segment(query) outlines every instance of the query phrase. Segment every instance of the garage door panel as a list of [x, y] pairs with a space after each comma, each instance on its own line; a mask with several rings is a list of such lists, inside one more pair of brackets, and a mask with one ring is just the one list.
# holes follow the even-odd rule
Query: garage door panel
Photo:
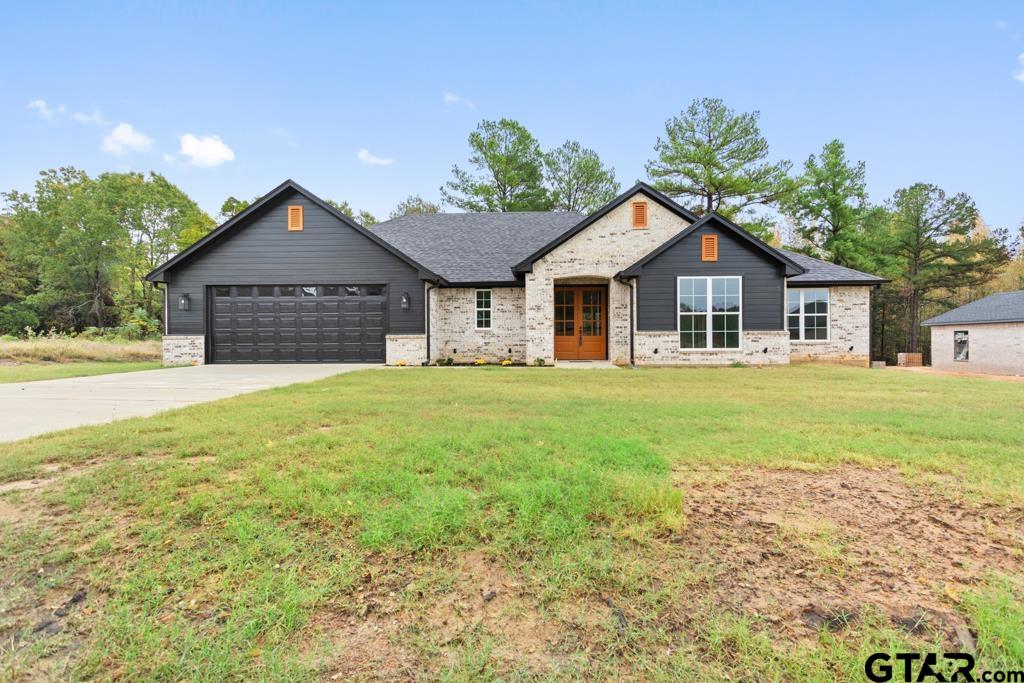
[[379, 285], [244, 285], [212, 287], [211, 323], [212, 361], [221, 363], [358, 362], [384, 362], [384, 332], [386, 324], [384, 287]]

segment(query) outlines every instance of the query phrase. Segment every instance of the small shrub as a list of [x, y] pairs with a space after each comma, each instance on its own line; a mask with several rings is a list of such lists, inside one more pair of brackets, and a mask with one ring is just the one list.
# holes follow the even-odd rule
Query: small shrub
[[742, 368], [746, 367], [746, 364], [742, 362], [739, 361], [735, 361], [730, 364], [730, 367], [735, 368]]
[[504, 359], [500, 362], [501, 366], [506, 367], [511, 366], [514, 362], [510, 359]]
[[436, 359], [435, 363], [438, 366], [450, 366], [454, 365], [454, 361], [452, 357], [444, 357]]
[[546, 363], [545, 359], [541, 357], [538, 357], [534, 359], [533, 365], [537, 367], [543, 367], [547, 364]]
[[408, 365], [407, 361], [405, 360], [399, 360], [394, 364], [398, 367], [404, 367]]
[[482, 366], [487, 364], [486, 360], [482, 358], [477, 358], [473, 361], [473, 365], [478, 366]]
[[0, 333], [15, 336], [24, 334], [26, 329], [33, 330], [41, 324], [38, 316], [33, 308], [23, 303], [11, 303], [0, 308]]

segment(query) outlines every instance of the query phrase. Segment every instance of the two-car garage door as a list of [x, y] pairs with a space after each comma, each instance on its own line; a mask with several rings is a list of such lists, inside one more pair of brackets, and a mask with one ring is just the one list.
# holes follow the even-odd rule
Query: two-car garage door
[[386, 290], [385, 285], [261, 285], [257, 286], [215, 286], [210, 288], [212, 343], [211, 358], [214, 363], [330, 362], [385, 362]]

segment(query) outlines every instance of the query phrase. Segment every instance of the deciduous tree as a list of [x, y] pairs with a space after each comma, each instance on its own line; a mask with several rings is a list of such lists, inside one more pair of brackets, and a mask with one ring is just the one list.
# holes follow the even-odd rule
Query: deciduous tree
[[442, 199], [445, 203], [467, 211], [514, 211], [549, 210], [551, 203], [543, 178], [544, 156], [536, 139], [526, 128], [514, 120], [504, 118], [497, 121], [482, 121], [469, 137], [471, 151], [469, 162], [476, 172], [467, 171], [454, 164], [452, 171], [454, 178], [441, 188]]
[[392, 219], [407, 215], [420, 214], [435, 214], [440, 212], [440, 206], [425, 199], [418, 195], [411, 195], [404, 200], [401, 201], [391, 213], [389, 217]]
[[585, 214], [592, 213], [615, 197], [619, 191], [619, 185], [615, 178], [614, 168], [605, 168], [595, 150], [584, 148], [578, 141], [566, 141], [563, 145], [547, 153], [544, 159], [546, 180], [549, 189], [552, 209]]

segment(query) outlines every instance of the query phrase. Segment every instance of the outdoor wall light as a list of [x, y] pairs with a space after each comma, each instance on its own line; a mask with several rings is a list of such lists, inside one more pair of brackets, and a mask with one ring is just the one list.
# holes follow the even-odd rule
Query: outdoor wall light
[[410, 306], [410, 296], [408, 292], [404, 292], [401, 297], [401, 309], [408, 309]]
[[190, 295], [187, 293], [181, 293], [178, 298], [178, 311], [190, 311]]

